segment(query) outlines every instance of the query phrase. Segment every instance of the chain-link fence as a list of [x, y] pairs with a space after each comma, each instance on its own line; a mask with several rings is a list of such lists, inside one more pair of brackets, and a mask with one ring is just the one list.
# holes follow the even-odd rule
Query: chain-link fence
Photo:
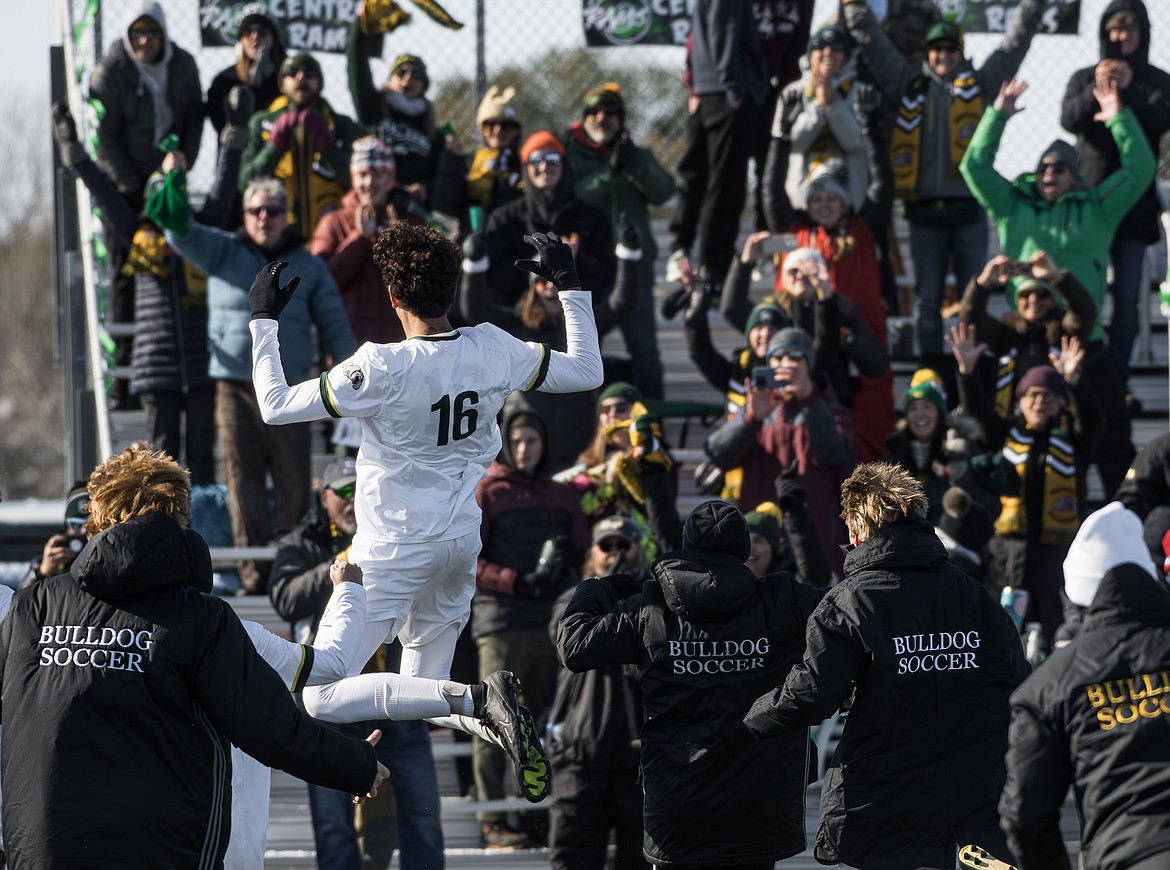
[[[446, 28], [423, 11], [431, 0], [400, 0], [412, 20], [385, 36], [382, 57], [372, 61], [375, 82], [385, 80], [390, 59], [405, 51], [425, 59], [440, 123], [449, 122], [465, 143], [474, 141], [479, 63], [487, 83], [516, 86], [518, 108], [527, 133], [541, 128], [562, 131], [579, 116], [583, 93], [602, 82], [614, 81], [624, 88], [633, 137], [652, 148], [666, 166], [675, 167], [685, 142], [684, 50], [675, 46], [628, 46], [586, 49], [582, 8], [650, 9], [660, 14], [690, 12], [695, 0], [538, 0], [443, 0], [442, 8], [465, 26], [459, 29]], [[1059, 127], [1059, 104], [1070, 74], [1099, 58], [1097, 25], [1108, 0], [1081, 0], [1079, 31], [1076, 35], [1041, 35], [1036, 38], [1020, 73], [1032, 86], [1024, 104], [1030, 109], [1010, 124], [1001, 152], [1000, 169], [1009, 175], [1031, 168], [1044, 144], [1064, 134]], [[268, 14], [285, 24], [285, 43], [312, 50], [323, 64], [326, 96], [336, 109], [352, 114], [344, 52], [346, 28], [362, 0], [267, 0]], [[208, 33], [230, 34], [242, 3], [235, 0], [162, 0], [171, 39], [195, 56], [204, 86], [235, 59], [233, 47], [204, 45]], [[67, 0], [78, 83], [85, 94], [94, 62], [123, 31], [128, 10], [140, 6], [127, 0]], [[967, 6], [984, 9], [987, 22], [1005, 22], [1017, 3], [1000, 0], [965, 0]], [[1000, 38], [997, 34], [970, 33], [966, 53], [978, 64], [993, 51]], [[1170, 2], [1147, 2], [1154, 35], [1170, 33]], [[215, 150], [208, 147], [194, 169], [190, 183], [196, 191], [208, 186]], [[815, 0], [814, 23], [826, 22], [836, 11], [838, 0]], [[1154, 39], [1150, 54], [1152, 63], [1170, 67], [1170, 45]], [[304, 20], [326, 21], [324, 25], [305, 25]], [[1170, 174], [1170, 167], [1164, 159], [1161, 174]]]

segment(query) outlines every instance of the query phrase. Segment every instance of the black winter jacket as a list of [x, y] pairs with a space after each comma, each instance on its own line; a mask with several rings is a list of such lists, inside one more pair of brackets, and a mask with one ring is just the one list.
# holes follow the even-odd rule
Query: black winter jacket
[[874, 870], [953, 866], [956, 845], [950, 830], [964, 826], [995, 830], [997, 801], [1003, 784], [1010, 693], [1029, 672], [1017, 632], [1006, 612], [981, 584], [946, 563], [946, 550], [925, 521], [905, 519], [877, 532], [847, 553], [844, 581], [829, 591], [809, 620], [805, 658], [780, 687], [758, 699], [744, 721], [751, 733], [769, 735], [820, 723], [852, 696], [843, 734], [825, 778], [815, 856], [822, 863], [842, 863]]
[[334, 533], [330, 521], [314, 500], [314, 506], [298, 526], [279, 540], [268, 580], [269, 597], [277, 613], [290, 624], [295, 642], [313, 643], [318, 623], [334, 590], [329, 571], [335, 556], [351, 543], [352, 537]]
[[[90, 96], [101, 101], [105, 109], [98, 126], [98, 163], [113, 180], [122, 194], [137, 204], [141, 203], [146, 182], [151, 173], [160, 167], [164, 154], [159, 148], [154, 133], [154, 105], [133, 59], [128, 54], [122, 38], [118, 38], [96, 65], [90, 81]], [[172, 55], [168, 63], [167, 100], [174, 117], [173, 132], [179, 136], [178, 150], [182, 151], [189, 166], [194, 166], [200, 150], [204, 116], [202, 92], [197, 66], [191, 54], [172, 43]]]
[[1021, 870], [1071, 867], [1057, 822], [1069, 785], [1073, 785], [1082, 826], [1081, 857], [1083, 870], [1124, 870], [1149, 857], [1163, 854], [1170, 862], [1170, 745], [1167, 741], [1167, 725], [1170, 721], [1170, 594], [1135, 564], [1122, 564], [1105, 574], [1076, 638], [1056, 652], [1011, 696], [1012, 716], [1007, 762], [1008, 776], [999, 807], [1002, 823]]
[[210, 588], [210, 555], [202, 538], [158, 513], [113, 526], [90, 540], [67, 574], [50, 578], [17, 593], [0, 630], [0, 685], [4, 730], [0, 770], [4, 783], [4, 833], [11, 867], [206, 868], [221, 866], [229, 834], [231, 782], [230, 742], [262, 762], [330, 788], [365, 793], [375, 777], [374, 748], [321, 727], [298, 711], [284, 683], [256, 652], [237, 617], [225, 602], [196, 590]]
[[[1120, 94], [1121, 104], [1134, 112], [1151, 147], [1156, 154], [1162, 135], [1170, 129], [1170, 75], [1149, 63], [1150, 24], [1147, 10], [1141, 0], [1113, 0], [1102, 12], [1099, 25], [1099, 35], [1102, 58], [1119, 56], [1110, 45], [1105, 25], [1118, 12], [1129, 11], [1136, 19], [1141, 36], [1141, 44], [1133, 55], [1126, 59], [1134, 72], [1131, 82]], [[1097, 185], [1120, 167], [1120, 155], [1116, 144], [1106, 125], [1093, 119], [1100, 107], [1093, 93], [1096, 64], [1077, 71], [1069, 80], [1061, 109], [1061, 125], [1070, 132], [1076, 134], [1080, 173], [1091, 187]], [[1117, 238], [1136, 238], [1151, 243], [1159, 240], [1158, 215], [1160, 211], [1153, 180], [1139, 200], [1123, 218], [1116, 231]]]
[[788, 573], [757, 578], [734, 556], [697, 550], [680, 550], [657, 560], [650, 570], [655, 580], [642, 583], [639, 592], [623, 598], [637, 584], [625, 575], [583, 581], [567, 607], [556, 638], [563, 664], [577, 672], [623, 663], [636, 665], [646, 714], [641, 727], [641, 776], [644, 792], [644, 856], [655, 865], [723, 866], [772, 862], [800, 853], [805, 848], [804, 803], [809, 742], [803, 727], [772, 741], [752, 742], [741, 720], [753, 698], [779, 683], [804, 652], [803, 627], [820, 596], [819, 590], [796, 583]]

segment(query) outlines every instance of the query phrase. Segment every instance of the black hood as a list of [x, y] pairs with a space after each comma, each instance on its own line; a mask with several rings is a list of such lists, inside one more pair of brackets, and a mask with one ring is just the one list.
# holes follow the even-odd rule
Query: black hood
[[855, 547], [847, 549], [844, 564], [844, 572], [846, 579], [855, 573], [867, 570], [929, 569], [948, 559], [946, 549], [935, 533], [933, 528], [925, 519], [907, 518], [898, 521], [878, 531]]
[[1115, 622], [1140, 622], [1161, 625], [1170, 624], [1170, 592], [1165, 583], [1153, 579], [1148, 571], [1136, 564], [1127, 562], [1107, 571], [1104, 575], [1083, 620], [1083, 628]]
[[722, 553], [690, 549], [675, 552], [656, 561], [650, 570], [661, 588], [666, 604], [671, 611], [693, 623], [699, 624], [724, 619], [739, 612], [755, 593], [761, 580], [736, 557]]
[[1100, 53], [1102, 58], [1119, 56], [1111, 50], [1105, 26], [1109, 19], [1119, 12], [1128, 12], [1133, 14], [1141, 34], [1141, 43], [1134, 55], [1128, 59], [1132, 66], [1139, 67], [1148, 65], [1150, 37], [1150, 22], [1146, 7], [1141, 0], [1112, 0], [1105, 9], [1099, 21], [1099, 35]]
[[136, 598], [167, 587], [189, 585], [201, 592], [210, 593], [212, 588], [212, 565], [209, 550], [204, 540], [192, 530], [181, 528], [175, 521], [163, 514], [149, 514], [113, 526], [92, 538], [70, 568], [70, 573], [83, 589], [100, 599], [117, 600]]
[[502, 446], [498, 458], [499, 462], [511, 469], [515, 469], [514, 459], [511, 452], [509, 433], [514, 421], [519, 417], [529, 418], [524, 422], [539, 431], [544, 445], [540, 461], [531, 477], [536, 478], [545, 477], [548, 473], [549, 443], [546, 420], [541, 414], [525, 402], [520, 393], [516, 393], [505, 402], [503, 409], [500, 429]]

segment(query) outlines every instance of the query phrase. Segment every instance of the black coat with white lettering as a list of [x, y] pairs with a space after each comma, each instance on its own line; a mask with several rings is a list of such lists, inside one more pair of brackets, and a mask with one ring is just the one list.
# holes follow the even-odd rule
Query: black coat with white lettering
[[0, 762], [3, 784], [3, 826], [9, 866], [25, 868], [220, 868], [230, 829], [231, 774], [229, 741], [267, 764], [333, 788], [364, 793], [375, 778], [374, 748], [323, 728], [298, 711], [281, 679], [257, 654], [237, 617], [226, 603], [192, 587], [210, 589], [210, 557], [202, 538], [159, 513], [114, 525], [91, 540], [66, 575], [54, 576], [18, 593], [0, 629], [0, 698], [4, 728]]
[[975, 826], [996, 830], [996, 803], [1003, 785], [1010, 693], [1029, 672], [1016, 630], [1002, 607], [981, 584], [948, 564], [945, 549], [925, 520], [902, 520], [873, 534], [845, 556], [845, 580], [827, 593], [808, 623], [805, 661], [792, 672], [781, 687], [758, 699], [744, 722], [752, 732], [763, 736], [822, 722], [853, 695], [842, 737], [825, 778], [815, 856], [823, 863], [841, 863], [878, 870], [953, 866], [955, 844], [948, 831]]
[[644, 856], [654, 864], [712, 866], [767, 863], [800, 853], [805, 848], [804, 801], [809, 743], [803, 727], [775, 740], [754, 741], [741, 721], [753, 698], [780, 682], [804, 651], [804, 624], [821, 596], [819, 590], [796, 583], [787, 572], [759, 578], [731, 555], [682, 549], [653, 563], [653, 579], [638, 586], [626, 576], [582, 581], [559, 624], [557, 647], [565, 665], [576, 672], [622, 663], [636, 664], [643, 700], [641, 775], [644, 791]]
[[1076, 638], [1053, 654], [1011, 697], [1012, 713], [1007, 781], [999, 807], [1002, 823], [1021, 870], [1070, 867], [1058, 824], [1059, 812], [1070, 784], [1074, 785], [1082, 827], [1082, 859], [1084, 870], [1123, 870], [1155, 855], [1170, 855], [1170, 594], [1137, 565], [1124, 564], [1105, 574]]

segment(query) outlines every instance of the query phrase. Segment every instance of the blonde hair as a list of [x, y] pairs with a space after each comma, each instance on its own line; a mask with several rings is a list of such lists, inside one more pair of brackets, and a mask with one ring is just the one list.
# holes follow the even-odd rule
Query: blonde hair
[[87, 486], [89, 497], [87, 530], [91, 536], [116, 524], [151, 513], [164, 513], [185, 529], [189, 524], [191, 496], [189, 474], [168, 454], [148, 448], [130, 447], [110, 457], [92, 472]]
[[842, 517], [851, 535], [861, 540], [867, 539], [880, 529], [907, 517], [926, 518], [928, 506], [928, 500], [919, 481], [901, 465], [887, 462], [875, 462], [858, 465], [841, 487]]

